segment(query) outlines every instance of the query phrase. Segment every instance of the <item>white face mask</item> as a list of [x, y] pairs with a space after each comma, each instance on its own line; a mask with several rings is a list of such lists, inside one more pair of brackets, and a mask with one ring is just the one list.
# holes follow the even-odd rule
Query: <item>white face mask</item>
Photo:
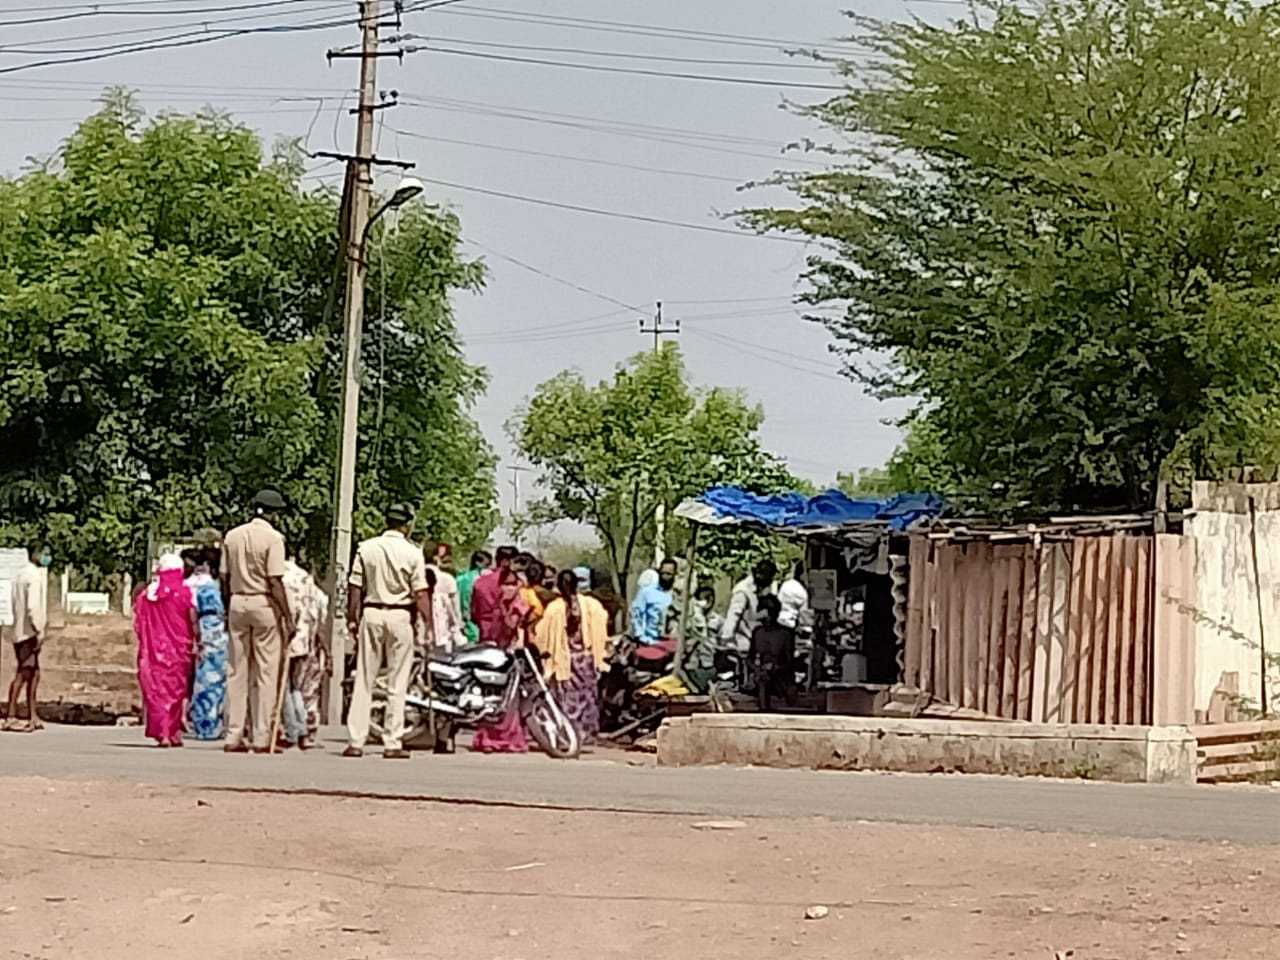
[[700, 611], [705, 612], [710, 608], [710, 603], [705, 600], [700, 599], [696, 601], [697, 606]]

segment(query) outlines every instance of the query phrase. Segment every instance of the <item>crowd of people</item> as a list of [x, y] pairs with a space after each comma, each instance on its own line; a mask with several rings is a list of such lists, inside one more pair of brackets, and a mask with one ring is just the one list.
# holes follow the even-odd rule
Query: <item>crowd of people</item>
[[[285, 502], [277, 490], [258, 493], [252, 518], [217, 541], [160, 557], [151, 580], [134, 593], [132, 608], [138, 644], [138, 671], [147, 735], [163, 748], [181, 747], [185, 738], [224, 740], [224, 751], [266, 753], [290, 746], [305, 750], [318, 746], [322, 691], [336, 666], [351, 673], [347, 757], [360, 757], [369, 738], [374, 687], [384, 674], [387, 688], [383, 756], [403, 759], [404, 707], [415, 653], [449, 653], [470, 644], [536, 648], [548, 687], [585, 746], [601, 734], [600, 683], [615, 634], [627, 632], [637, 646], [674, 649], [677, 632], [686, 637], [678, 678], [690, 691], [705, 691], [717, 673], [716, 655], [729, 650], [749, 666], [746, 676], [764, 707], [790, 692], [797, 631], [808, 609], [800, 568], [775, 589], [776, 565], [764, 559], [733, 589], [726, 615], [717, 615], [713, 586], [699, 585], [685, 610], [677, 561], [667, 560], [640, 575], [627, 616], [607, 577], [596, 585], [588, 567], [559, 570], [512, 546], [473, 553], [465, 570], [457, 571], [450, 545], [412, 542], [413, 508], [401, 503], [387, 509], [385, 532], [360, 544], [352, 561], [345, 614], [351, 637], [349, 662], [332, 664], [326, 632], [329, 599], [309, 572], [291, 558], [275, 521]], [[14, 582], [16, 672], [10, 690], [7, 729], [37, 729], [38, 657], [44, 632], [43, 569], [50, 563], [49, 551], [40, 546]], [[530, 746], [518, 708], [476, 732], [472, 749], [489, 753], [525, 752]], [[26, 726], [17, 721], [17, 699], [25, 686], [30, 718]]]
[[[329, 601], [310, 573], [289, 557], [275, 520], [285, 501], [276, 491], [264, 490], [256, 497], [252, 520], [228, 532], [221, 542], [160, 557], [151, 581], [136, 592], [133, 607], [146, 734], [162, 747], [180, 747], [185, 737], [224, 741], [224, 751], [267, 753], [290, 745], [306, 750], [317, 745], [322, 690], [333, 670], [324, 629]], [[469, 644], [536, 647], [550, 690], [586, 745], [599, 736], [598, 680], [606, 662], [617, 604], [609, 610], [610, 590], [592, 591], [588, 568], [559, 571], [512, 546], [473, 553], [465, 570], [457, 571], [450, 545], [412, 543], [413, 510], [400, 503], [387, 510], [385, 533], [359, 544], [351, 566], [346, 617], [354, 649], [346, 757], [361, 756], [370, 736], [370, 711], [379, 675], [386, 675], [386, 721], [382, 736], [384, 757], [404, 758], [404, 703], [415, 651], [446, 654]], [[478, 731], [472, 748], [484, 752], [524, 752], [530, 745], [516, 710]]]

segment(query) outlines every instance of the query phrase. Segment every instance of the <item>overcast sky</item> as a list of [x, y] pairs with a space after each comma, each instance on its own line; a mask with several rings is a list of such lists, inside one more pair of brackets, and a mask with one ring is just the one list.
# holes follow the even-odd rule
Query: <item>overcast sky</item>
[[[736, 234], [715, 215], [771, 196], [741, 194], [737, 185], [797, 163], [780, 155], [781, 145], [819, 131], [780, 108], [784, 95], [805, 102], [829, 93], [785, 84], [832, 84], [829, 73], [781, 54], [780, 46], [830, 43], [848, 29], [842, 8], [889, 17], [940, 15], [963, 7], [878, 0], [459, 0], [437, 9], [405, 14], [406, 45], [433, 48], [380, 62], [380, 89], [399, 91], [403, 105], [381, 113], [379, 153], [417, 162], [416, 174], [458, 186], [427, 185], [430, 196], [453, 205], [492, 273], [483, 296], [459, 298], [455, 309], [470, 360], [489, 369], [492, 384], [475, 412], [502, 459], [503, 509], [510, 508], [510, 451], [502, 425], [539, 382], [570, 366], [595, 379], [607, 376], [620, 360], [653, 344], [636, 329], [658, 299], [682, 323], [679, 341], [697, 383], [741, 387], [767, 411], [763, 440], [805, 478], [825, 483], [839, 471], [882, 464], [899, 434], [881, 421], [902, 411], [868, 398], [857, 385], [837, 375], [826, 332], [790, 306], [805, 249], [797, 244]], [[207, 103], [227, 109], [271, 138], [304, 136], [311, 150], [351, 150], [352, 134], [343, 94], [355, 88], [356, 60], [326, 61], [325, 50], [358, 41], [355, 24], [315, 30], [241, 36], [205, 44], [0, 74], [1, 169], [18, 172], [27, 156], [53, 152], [105, 85], [136, 87], [147, 109], [193, 109]], [[141, 44], [197, 30], [202, 19], [225, 29], [325, 21], [351, 15], [354, 5], [330, 0], [123, 0], [98, 6], [126, 14], [83, 16], [88, 8], [60, 0], [39, 6], [29, 0], [0, 0], [0, 69], [33, 60], [11, 48], [45, 52], [53, 60], [106, 44]], [[704, 74], [765, 82], [746, 84], [577, 69], [494, 58], [585, 63], [621, 70]], [[461, 186], [710, 228], [692, 229], [568, 210], [467, 190]], [[314, 171], [318, 178], [338, 176], [331, 165]], [[11, 21], [68, 16], [21, 26]]]

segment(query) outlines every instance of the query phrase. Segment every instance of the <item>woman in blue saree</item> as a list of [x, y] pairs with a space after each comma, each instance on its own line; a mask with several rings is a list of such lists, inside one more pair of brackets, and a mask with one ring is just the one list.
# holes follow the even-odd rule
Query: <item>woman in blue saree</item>
[[204, 547], [198, 553], [196, 570], [187, 581], [194, 596], [198, 620], [198, 640], [190, 709], [190, 733], [197, 740], [218, 740], [226, 733], [225, 715], [226, 685], [228, 670], [228, 645], [225, 608], [217, 574], [221, 551], [213, 547]]

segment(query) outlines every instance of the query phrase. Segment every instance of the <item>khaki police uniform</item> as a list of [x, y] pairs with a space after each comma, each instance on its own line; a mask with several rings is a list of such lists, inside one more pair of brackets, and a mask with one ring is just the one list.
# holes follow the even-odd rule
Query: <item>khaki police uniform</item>
[[368, 739], [373, 689], [385, 659], [388, 672], [388, 696], [385, 713], [384, 750], [401, 750], [405, 724], [405, 702], [412, 671], [414, 640], [412, 612], [415, 608], [415, 594], [427, 589], [425, 561], [421, 550], [409, 542], [401, 531], [389, 530], [379, 536], [362, 542], [357, 549], [349, 581], [350, 586], [363, 590], [363, 606], [358, 633], [358, 655], [352, 695], [348, 713], [349, 746], [362, 749]]
[[223, 544], [223, 564], [228, 576], [231, 596], [227, 622], [229, 639], [228, 714], [227, 746], [238, 746], [248, 733], [251, 746], [268, 750], [281, 658], [282, 637], [276, 611], [270, 600], [270, 579], [286, 574], [284, 536], [260, 516], [226, 533]]

